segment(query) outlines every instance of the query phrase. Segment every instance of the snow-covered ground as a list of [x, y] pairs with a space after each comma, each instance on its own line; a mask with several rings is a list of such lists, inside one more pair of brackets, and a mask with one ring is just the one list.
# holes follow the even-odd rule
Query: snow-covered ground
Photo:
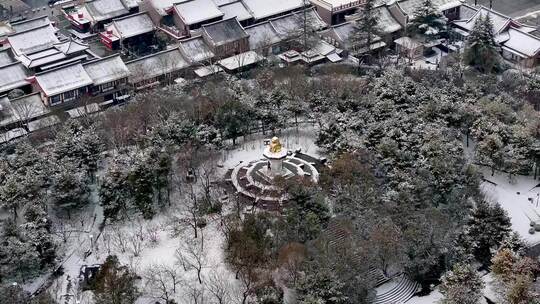
[[[70, 304], [80, 301], [84, 303], [93, 303], [87, 299], [87, 293], [77, 293], [78, 278], [82, 267], [102, 264], [109, 255], [116, 255], [121, 263], [129, 267], [142, 277], [139, 286], [144, 295], [138, 300], [136, 304], [152, 304], [156, 302], [156, 294], [148, 292], [146, 274], [149, 270], [159, 267], [176, 268], [181, 282], [175, 297], [177, 303], [186, 303], [186, 297], [198, 286], [197, 271], [192, 266], [185, 270], [180, 261], [178, 252], [186, 254], [186, 243], [204, 240], [204, 251], [202, 258], [204, 266], [201, 273], [204, 280], [218, 277], [223, 281], [230, 282], [232, 292], [239, 292], [238, 281], [225, 263], [223, 249], [224, 235], [221, 230], [221, 222], [219, 217], [208, 217], [206, 226], [195, 240], [193, 230], [188, 226], [179, 224], [186, 215], [182, 213], [183, 196], [179, 194], [173, 194], [172, 206], [149, 221], [137, 218], [107, 226], [100, 234], [99, 227], [103, 220], [103, 212], [98, 203], [97, 189], [94, 189], [92, 197], [93, 204], [78, 217], [65, 224], [66, 230], [74, 231], [66, 234], [67, 242], [63, 244], [60, 254], [62, 258], [63, 275], [53, 281], [49, 290], [56, 298]], [[238, 144], [236, 148], [222, 152], [219, 160], [222, 165], [216, 173], [216, 179], [221, 177], [228, 168], [232, 168], [241, 161], [247, 162], [261, 158], [264, 147], [264, 140], [270, 137], [268, 133], [264, 135], [259, 133], [250, 135], [238, 140]], [[312, 124], [301, 124], [299, 128], [292, 128], [281, 131], [278, 135], [283, 145], [287, 148], [293, 150], [301, 148], [303, 152], [316, 156], [320, 154], [315, 144], [316, 130]], [[24, 285], [28, 291], [33, 292], [39, 288], [50, 278], [50, 274], [45, 274]], [[102, 174], [104, 170], [99, 170], [98, 176]], [[232, 206], [223, 206], [227, 209]]]
[[513, 229], [517, 232], [531, 245], [540, 243], [540, 232], [529, 234], [531, 220], [540, 223], [540, 186], [540, 180], [535, 180], [530, 176], [516, 176], [510, 181], [507, 174], [498, 172], [491, 176], [491, 171], [487, 168], [481, 168], [487, 182], [481, 183], [481, 188], [487, 198], [500, 204], [508, 213], [511, 219]]
[[[239, 164], [240, 161], [247, 162], [263, 158], [263, 153], [265, 146], [264, 141], [272, 136], [268, 131], [265, 135], [259, 133], [246, 136], [246, 140], [239, 139], [237, 147], [232, 150], [227, 150], [223, 151], [220, 160], [224, 170], [232, 168]], [[312, 156], [321, 156], [321, 152], [315, 144], [316, 136], [316, 128], [312, 124], [306, 123], [301, 123], [298, 128], [294, 127], [283, 130], [280, 134], [277, 134], [283, 146], [292, 151], [301, 148], [303, 153], [309, 154]]]
[[409, 304], [435, 304], [439, 302], [443, 297], [443, 295], [436, 289], [427, 295], [422, 297], [416, 296], [412, 298], [405, 303]]

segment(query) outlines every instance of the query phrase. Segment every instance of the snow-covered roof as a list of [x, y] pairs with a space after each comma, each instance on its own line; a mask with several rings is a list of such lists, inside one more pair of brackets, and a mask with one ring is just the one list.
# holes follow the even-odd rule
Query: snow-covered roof
[[236, 18], [232, 18], [201, 26], [213, 45], [222, 45], [230, 42], [235, 41], [248, 37], [248, 35], [240, 24]]
[[188, 67], [190, 65], [186, 59], [182, 55], [179, 49], [175, 48], [157, 53], [125, 63], [131, 74], [129, 81], [132, 83], [137, 83], [141, 81], [153, 78], [173, 72], [181, 70]]
[[[302, 33], [304, 24], [303, 25], [303, 20], [304, 12], [303, 11], [299, 12], [293, 13], [271, 19], [269, 20], [278, 33], [283, 38], [289, 38], [294, 37]], [[308, 8], [305, 13], [306, 18], [306, 22], [309, 28], [307, 29], [313, 31], [320, 30], [326, 27], [327, 25], [320, 17], [316, 12], [314, 8]]]
[[267, 47], [280, 42], [281, 38], [278, 33], [275, 29], [269, 21], [261, 23], [248, 27], [244, 28], [249, 35], [249, 43], [251, 49], [255, 49], [263, 47]]
[[174, 5], [175, 10], [178, 15], [186, 25], [190, 25], [213, 19], [218, 18], [224, 15], [224, 13], [218, 9], [215, 3], [211, 0], [191, 0], [183, 2]]
[[[424, 0], [403, 0], [398, 2], [399, 7], [401, 8], [404, 13], [410, 16], [413, 16], [418, 7], [423, 5]], [[461, 6], [462, 2], [458, 0], [431, 0], [435, 8], [442, 12], [443, 11], [457, 7]]]
[[301, 8], [304, 6], [303, 0], [271, 0], [273, 1], [265, 0], [243, 0], [243, 1], [247, 8], [256, 20], [270, 17], [287, 12]]
[[18, 55], [26, 53], [29, 53], [45, 49], [54, 46], [52, 45], [59, 42], [59, 41], [56, 35], [56, 30], [50, 25], [45, 25], [40, 27], [21, 32], [18, 32], [9, 36], [8, 35], [8, 40], [14, 53]]
[[87, 11], [91, 16], [92, 19], [96, 21], [101, 21], [110, 19], [124, 15], [129, 13], [128, 9], [121, 0], [94, 0], [90, 2], [86, 2], [85, 7]]
[[66, 111], [71, 118], [78, 118], [84, 116], [88, 114], [94, 113], [99, 111], [99, 105], [96, 103], [91, 103]]
[[508, 40], [503, 43], [503, 46], [511, 49], [515, 51], [520, 53], [526, 57], [534, 57], [540, 53], [540, 38], [513, 28], [509, 28], [507, 32], [509, 36]]
[[85, 70], [81, 63], [71, 65], [62, 67], [52, 70], [36, 74], [35, 77], [39, 86], [47, 96], [51, 96], [81, 88], [92, 84], [92, 80]]
[[25, 129], [21, 128], [15, 128], [4, 133], [0, 134], [0, 143], [5, 143], [17, 138], [19, 138], [27, 134], [28, 133]]
[[202, 62], [210, 59], [214, 57], [214, 54], [209, 47], [204, 41], [203, 37], [196, 37], [180, 41], [180, 45], [179, 48], [183, 55], [187, 58], [193, 63], [198, 62]]
[[247, 20], [253, 18], [253, 17], [250, 12], [249, 12], [241, 1], [236, 1], [238, 2], [234, 2], [220, 6], [219, 10], [223, 12], [224, 14], [223, 18], [226, 19], [237, 17], [238, 21], [242, 21]]
[[80, 41], [76, 40], [70, 38], [70, 39], [60, 42], [54, 43], [52, 47], [35, 52], [23, 54], [16, 58], [28, 68], [41, 67], [45, 65], [65, 59], [70, 55], [82, 52], [89, 49], [88, 45]]
[[264, 60], [264, 57], [259, 55], [253, 51], [249, 51], [244, 53], [238, 54], [221, 60], [217, 63], [228, 71], [233, 71], [241, 67], [247, 66]]
[[[319, 30], [327, 27], [327, 25], [322, 19], [316, 11], [315, 8], [307, 8], [305, 11], [305, 17], [307, 21], [306, 21], [309, 27], [313, 30]], [[304, 10], [300, 11], [294, 13], [297, 15], [303, 20], [304, 14]]]
[[318, 40], [314, 47], [313, 45], [311, 50], [321, 55], [326, 56], [327, 56], [336, 51], [336, 47], [322, 40]]
[[43, 16], [39, 17], [14, 23], [11, 24], [12, 29], [16, 32], [19, 32], [28, 30], [33, 28], [40, 27], [51, 24], [51, 23], [50, 19], [46, 16]]
[[467, 20], [475, 15], [478, 10], [478, 9], [472, 6], [465, 4], [464, 4], [460, 7], [459, 14], [460, 14], [459, 17], [460, 20]]
[[214, 2], [218, 7], [224, 5], [238, 1], [239, 0], [213, 0]]
[[83, 42], [76, 39], [70, 38], [70, 39], [57, 43], [54, 44], [54, 48], [67, 55], [84, 51], [88, 49], [90, 49], [89, 48], [88, 44]]
[[15, 62], [15, 59], [11, 56], [10, 52], [6, 49], [7, 50], [0, 51], [0, 66], [3, 66]]
[[14, 114], [22, 120], [30, 120], [46, 115], [50, 113], [50, 109], [44, 105], [41, 99], [39, 92], [33, 94], [24, 96], [10, 100], [12, 110]]
[[403, 37], [401, 37], [393, 41], [397, 44], [408, 49], [412, 49], [415, 48], [420, 47], [423, 45], [421, 43], [409, 37], [405, 36]]
[[454, 21], [454, 24], [470, 32], [473, 28], [475, 24], [479, 17], [485, 18], [485, 16], [489, 15], [493, 25], [494, 34], [496, 35], [507, 28], [512, 22], [511, 18], [500, 13], [485, 7], [481, 7], [473, 16], [466, 20], [460, 20]]
[[22, 87], [23, 86], [29, 84], [26, 79], [29, 75], [28, 71], [22, 64], [18, 63], [13, 63], [5, 66], [0, 67], [0, 92], [6, 92], [16, 88]]
[[312, 3], [319, 6], [323, 7], [328, 10], [330, 11], [335, 10], [345, 9], [346, 8], [357, 7], [363, 4], [364, 3], [363, 1], [355, 0], [311, 0]]
[[164, 16], [168, 15], [168, 10], [173, 7], [174, 4], [177, 3], [182, 2], [182, 0], [148, 0], [148, 1], [155, 11], [162, 16]]
[[128, 77], [130, 74], [129, 70], [118, 54], [107, 57], [83, 64], [84, 68], [89, 76], [92, 80], [94, 85], [99, 85], [110, 82], [122, 79]]
[[135, 8], [139, 6], [139, 4], [143, 2], [143, 0], [122, 0], [127, 7], [130, 8]]
[[32, 68], [37, 67], [67, 58], [67, 56], [63, 53], [57, 49], [53, 47], [37, 52], [27, 54], [23, 54], [17, 58], [20, 62], [28, 68]]
[[15, 32], [9, 23], [0, 22], [0, 38], [4, 37]]
[[375, 9], [376, 13], [378, 16], [378, 26], [381, 31], [388, 34], [393, 33], [402, 29], [402, 25], [393, 17], [389, 10], [387, 6], [382, 6]]
[[60, 123], [60, 121], [59, 117], [55, 115], [53, 115], [32, 121], [27, 124], [29, 131], [31, 132], [53, 126]]
[[214, 65], [210, 65], [208, 66], [204, 66], [194, 70], [194, 72], [197, 76], [202, 78], [208, 76], [218, 73], [223, 71], [223, 70], [220, 66]]
[[283, 16], [279, 17], [269, 20], [279, 35], [283, 38], [287, 38], [295, 36], [301, 33], [303, 29], [302, 21], [300, 17], [295, 14], [290, 14]]
[[340, 42], [344, 44], [348, 44], [350, 37], [354, 30], [354, 24], [350, 22], [346, 23], [345, 23], [333, 26], [331, 29], [335, 34], [336, 38], [340, 40]]
[[113, 30], [118, 37], [124, 39], [147, 33], [154, 31], [155, 27], [150, 17], [147, 12], [143, 12], [138, 14], [130, 15], [125, 17], [114, 19], [112, 23]]

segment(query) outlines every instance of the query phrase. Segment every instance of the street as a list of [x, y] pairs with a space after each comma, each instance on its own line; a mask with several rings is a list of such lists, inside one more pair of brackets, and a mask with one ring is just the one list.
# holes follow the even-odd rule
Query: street
[[535, 12], [540, 10], [540, 0], [466, 0], [471, 4], [475, 5], [475, 1], [479, 5], [483, 5], [489, 7], [491, 1], [494, 9], [502, 13], [515, 18], [523, 16], [529, 13]]

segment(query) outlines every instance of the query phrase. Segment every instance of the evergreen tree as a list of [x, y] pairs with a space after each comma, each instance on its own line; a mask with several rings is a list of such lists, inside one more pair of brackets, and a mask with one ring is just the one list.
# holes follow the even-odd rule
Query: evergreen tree
[[374, 7], [375, 3], [375, 0], [367, 0], [362, 8], [359, 19], [355, 22], [353, 31], [350, 37], [350, 42], [353, 53], [357, 54], [371, 51], [371, 46], [379, 37], [382, 33], [378, 26], [379, 18], [378, 14]]
[[330, 218], [329, 210], [322, 196], [315, 192], [314, 188], [301, 185], [296, 183], [288, 187], [287, 192], [289, 196], [289, 204], [286, 211], [287, 234], [290, 240], [303, 242], [314, 239], [317, 237]]
[[49, 167], [49, 163], [31, 146], [27, 143], [21, 143], [16, 148], [13, 158], [6, 158], [1, 160], [2, 166], [0, 166], [0, 207], [10, 211], [15, 222], [17, 220], [19, 208], [33, 201], [41, 196], [46, 184], [46, 178]]
[[328, 269], [316, 269], [308, 272], [298, 283], [296, 287], [298, 294], [298, 304], [343, 304], [348, 303], [347, 298], [344, 294], [343, 289], [345, 285], [340, 279]]
[[144, 152], [142, 152], [137, 154], [128, 176], [128, 184], [129, 184], [134, 205], [144, 218], [151, 218], [155, 213], [154, 206], [154, 175], [153, 169], [151, 166], [151, 161]]
[[236, 139], [241, 136], [247, 133], [249, 129], [251, 115], [250, 110], [241, 103], [237, 101], [230, 101], [226, 102], [219, 107], [216, 114], [216, 125], [225, 136], [231, 138], [233, 141], [233, 145], [236, 144]]
[[104, 146], [96, 129], [93, 125], [86, 126], [77, 120], [68, 120], [58, 134], [54, 142], [53, 153], [57, 160], [71, 159], [76, 163], [78, 168], [84, 169], [86, 173], [92, 175], [97, 169], [97, 163], [100, 158], [100, 154], [103, 150]]
[[409, 26], [413, 33], [419, 34], [425, 36], [428, 41], [436, 39], [440, 37], [447, 31], [446, 18], [437, 9], [434, 5], [432, 0], [423, 0], [420, 4], [415, 10], [414, 14]]
[[64, 159], [57, 164], [55, 172], [52, 177], [52, 181], [50, 191], [50, 202], [61, 210], [67, 212], [68, 218], [70, 218], [72, 210], [87, 204], [89, 199], [89, 191], [88, 182], [86, 174], [77, 169], [76, 165], [70, 159]]
[[472, 66], [485, 73], [491, 73], [500, 70], [500, 56], [498, 52], [498, 45], [494, 39], [493, 24], [491, 18], [488, 13], [485, 17], [479, 16], [475, 23], [473, 28], [467, 40], [466, 49], [464, 55], [464, 59], [465, 63]]
[[444, 297], [441, 301], [441, 304], [476, 304], [479, 302], [484, 285], [482, 280], [474, 268], [469, 265], [458, 263], [453, 266], [453, 269], [444, 275], [441, 280], [440, 290]]
[[99, 188], [99, 194], [101, 205], [103, 206], [104, 218], [114, 220], [126, 215], [130, 201], [130, 193], [128, 181], [128, 171], [130, 163], [125, 159], [121, 157], [116, 157], [110, 164]]
[[96, 296], [95, 301], [96, 304], [133, 304], [141, 294], [136, 286], [137, 277], [135, 273], [131, 272], [127, 266], [122, 266], [116, 256], [109, 256], [101, 267], [93, 280], [92, 287]]
[[485, 265], [489, 265], [492, 255], [492, 250], [497, 250], [504, 240], [509, 237], [511, 230], [511, 223], [506, 211], [497, 204], [489, 204], [488, 202], [481, 200], [473, 211], [467, 225], [467, 234], [473, 243], [473, 253], [477, 260], [481, 262]]

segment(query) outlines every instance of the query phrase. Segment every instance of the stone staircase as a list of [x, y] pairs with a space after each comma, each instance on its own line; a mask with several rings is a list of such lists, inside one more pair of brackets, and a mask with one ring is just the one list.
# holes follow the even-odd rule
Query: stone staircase
[[392, 279], [398, 283], [390, 289], [382, 293], [378, 293], [372, 303], [373, 304], [400, 304], [404, 303], [413, 297], [413, 296], [417, 291], [419, 287], [419, 284], [410, 280], [406, 275], [402, 274]]

